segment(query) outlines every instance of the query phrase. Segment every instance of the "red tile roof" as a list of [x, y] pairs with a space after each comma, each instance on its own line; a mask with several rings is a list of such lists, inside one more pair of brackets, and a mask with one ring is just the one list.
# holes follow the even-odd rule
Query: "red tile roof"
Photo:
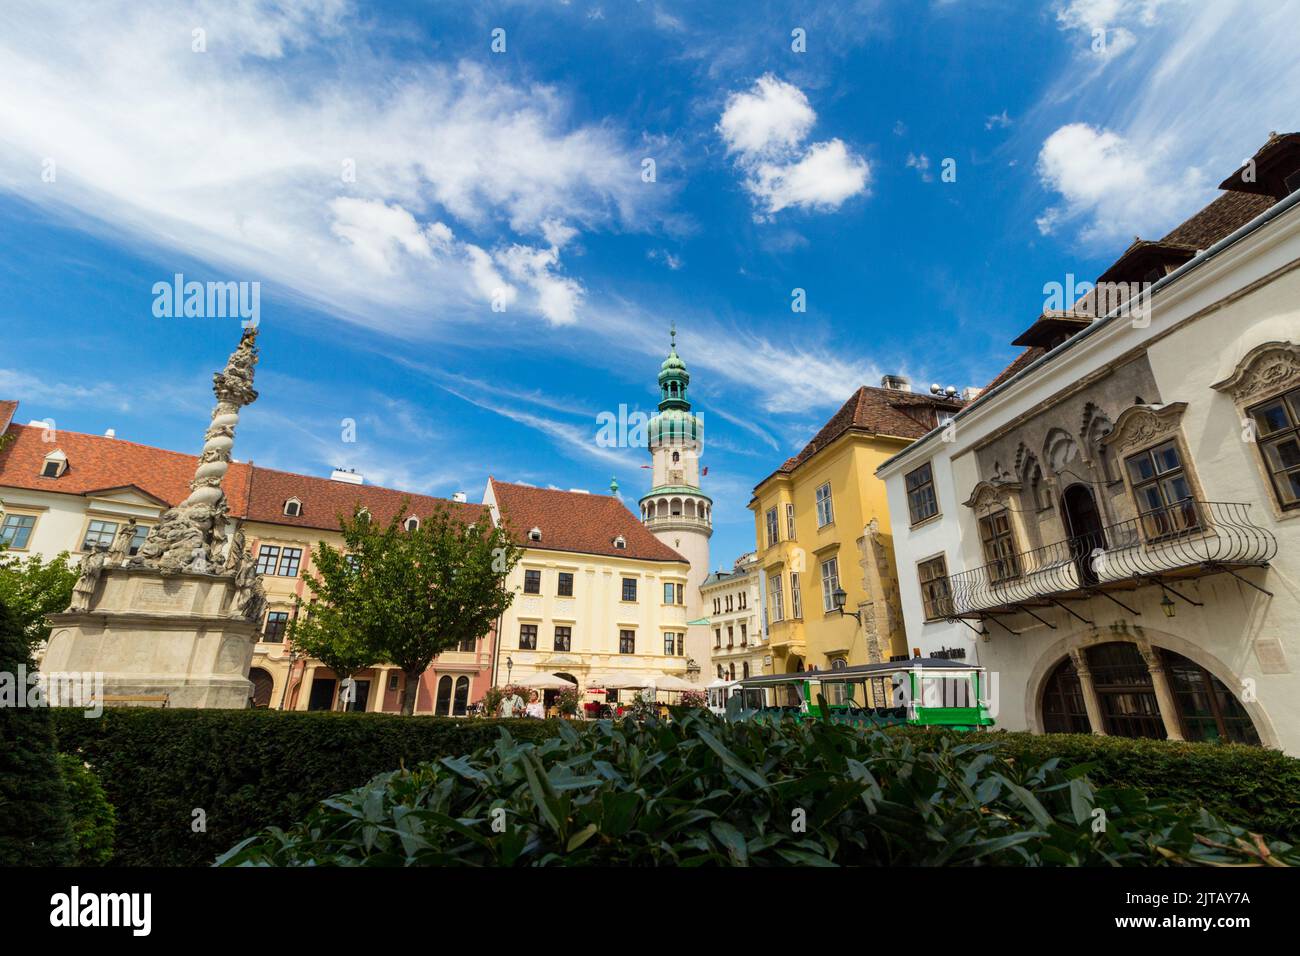
[[0, 402], [0, 435], [3, 435], [9, 426], [18, 407], [18, 402], [6, 400]]
[[[78, 495], [131, 486], [173, 507], [185, 498], [198, 461], [197, 457], [112, 438], [59, 430], [55, 442], [43, 442], [43, 428], [10, 424], [7, 433], [16, 437], [11, 446], [0, 452], [0, 486]], [[290, 527], [337, 530], [339, 514], [351, 514], [358, 504], [367, 508], [376, 521], [390, 521], [404, 499], [410, 499], [409, 510], [423, 518], [442, 505], [472, 523], [485, 513], [485, 507], [370, 485], [359, 485], [257, 467], [246, 462], [233, 462], [222, 483], [233, 517]], [[57, 449], [67, 455], [68, 467], [60, 478], [43, 478], [40, 474], [46, 456]], [[295, 518], [283, 515], [284, 502], [294, 496], [302, 503], [302, 514]], [[16, 402], [0, 402], [0, 420], [8, 406], [17, 406]]]
[[927, 422], [924, 415], [914, 416], [904, 409], [957, 412], [965, 405], [961, 400], [942, 398], [926, 394], [866, 386], [861, 386], [840, 408], [797, 456], [788, 459], [774, 472], [757, 485], [756, 489], [778, 474], [789, 474], [819, 451], [849, 431], [914, 439], [919, 438], [936, 426]]
[[[621, 501], [610, 496], [541, 488], [498, 481], [489, 476], [489, 484], [504, 523], [517, 543], [530, 548], [658, 561], [686, 562], [686, 558], [657, 539]], [[528, 534], [534, 526], [542, 531], [541, 542], [529, 541]], [[626, 549], [617, 549], [613, 540], [620, 535], [625, 539]]]

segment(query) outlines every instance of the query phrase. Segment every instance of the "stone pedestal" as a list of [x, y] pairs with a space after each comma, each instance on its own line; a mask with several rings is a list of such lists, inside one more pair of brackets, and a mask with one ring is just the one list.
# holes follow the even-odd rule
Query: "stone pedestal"
[[233, 576], [185, 572], [164, 575], [150, 568], [104, 568], [89, 604], [91, 610], [74, 610], [50, 616], [52, 633], [41, 663], [43, 673], [102, 672], [105, 696], [168, 695], [168, 707], [241, 708], [248, 706], [252, 685], [248, 678], [256, 637], [256, 627], [232, 606], [236, 590]]

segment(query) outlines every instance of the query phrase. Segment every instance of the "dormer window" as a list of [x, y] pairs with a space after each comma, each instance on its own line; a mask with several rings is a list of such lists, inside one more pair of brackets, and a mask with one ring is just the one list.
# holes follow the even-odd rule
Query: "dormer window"
[[284, 515], [291, 517], [299, 517], [302, 513], [302, 504], [300, 500], [296, 498], [290, 498], [285, 501], [283, 508]]
[[362, 507], [357, 511], [356, 520], [367, 525], [371, 523], [371, 515], [367, 508]]
[[626, 550], [626, 542], [623, 536], [619, 535], [613, 539], [613, 546], [617, 549], [622, 550]]
[[408, 517], [404, 523], [404, 527], [408, 532], [412, 532], [418, 529], [420, 525], [419, 518], [413, 515]]
[[68, 465], [67, 456], [60, 450], [55, 450], [45, 457], [40, 475], [45, 478], [59, 478], [66, 472]]
[[529, 540], [535, 542], [540, 542], [542, 539], [542, 530], [538, 527], [534, 527], [529, 531], [528, 536]]

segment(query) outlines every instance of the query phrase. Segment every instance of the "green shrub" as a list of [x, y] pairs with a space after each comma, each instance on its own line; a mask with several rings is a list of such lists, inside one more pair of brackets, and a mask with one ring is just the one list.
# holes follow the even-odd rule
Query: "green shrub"
[[7, 694], [22, 695], [21, 707], [16, 695], [0, 704], [0, 866], [56, 866], [70, 863], [74, 854], [66, 788], [59, 771], [50, 711], [44, 707], [26, 707], [28, 683], [17, 680], [21, 671], [30, 674], [36, 669], [30, 659], [26, 636], [6, 605], [0, 602], [0, 673], [11, 686]]
[[115, 814], [97, 777], [80, 758], [65, 754], [59, 754], [60, 769], [69, 797], [69, 810], [72, 822], [75, 856], [74, 863], [78, 866], [104, 866], [113, 856], [113, 843], [115, 824]]
[[[1275, 750], [1236, 744], [1180, 742], [1068, 734], [1036, 735], [1019, 731], [961, 735], [957, 738], [994, 742], [1005, 757], [1033, 765], [1058, 756], [1063, 766], [1087, 765], [1089, 778], [1095, 783], [1127, 786], [1188, 806], [1202, 806], [1219, 817], [1244, 827], [1300, 844], [1300, 761]], [[903, 733], [921, 747], [946, 734], [929, 728], [892, 728], [891, 733]]]
[[320, 799], [363, 784], [379, 772], [425, 760], [471, 752], [495, 740], [503, 723], [522, 739], [538, 739], [555, 733], [554, 722], [475, 720], [359, 713], [110, 708], [97, 718], [86, 718], [81, 710], [55, 709], [60, 751], [85, 759], [97, 774], [117, 815], [113, 865], [205, 865], [238, 840], [268, 824], [286, 826], [305, 815]]
[[1300, 851], [1222, 823], [1204, 811], [1156, 800], [1131, 787], [1096, 787], [1078, 770], [1062, 770], [1054, 757], [1040, 765], [1004, 759], [997, 743], [928, 738], [920, 748], [907, 736], [858, 729], [828, 722], [725, 723], [706, 711], [682, 709], [671, 723], [653, 719], [598, 722], [583, 732], [561, 723], [558, 736], [537, 743], [517, 741], [507, 734], [468, 757], [448, 757], [380, 775], [365, 786], [326, 800], [288, 831], [273, 827], [240, 843], [218, 861], [225, 865], [881, 865], [1102, 865], [1300, 863]]

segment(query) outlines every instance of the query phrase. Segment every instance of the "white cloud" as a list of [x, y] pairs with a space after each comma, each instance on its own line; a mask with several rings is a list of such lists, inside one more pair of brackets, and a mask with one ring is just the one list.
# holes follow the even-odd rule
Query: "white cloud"
[[1081, 235], [1085, 241], [1119, 240], [1172, 223], [1205, 184], [1204, 174], [1193, 168], [1176, 177], [1167, 174], [1168, 158], [1158, 147], [1138, 147], [1112, 131], [1099, 130], [1077, 122], [1059, 128], [1045, 141], [1038, 157], [1037, 171], [1044, 185], [1063, 196], [1064, 205], [1051, 208], [1039, 219], [1040, 231], [1049, 232], [1063, 221], [1085, 219]]
[[1008, 128], [1012, 125], [1013, 121], [1009, 116], [1007, 110], [1005, 109], [999, 114], [992, 115], [986, 118], [985, 127], [986, 130], [991, 130], [995, 128]]
[[867, 162], [853, 153], [840, 138], [804, 146], [817, 117], [803, 91], [767, 73], [758, 79], [749, 91], [731, 94], [727, 100], [717, 128], [727, 146], [728, 154], [735, 155], [738, 166], [746, 175], [744, 185], [760, 210], [760, 221], [786, 208], [793, 207], [826, 211], [837, 209], [845, 200], [866, 191], [871, 173]]
[[[119, 0], [86, 6], [9, 7], [0, 37], [0, 88], [24, 92], [0, 98], [0, 187], [78, 226], [126, 239], [160, 257], [196, 258], [237, 278], [255, 278], [348, 318], [398, 334], [416, 335], [442, 319], [482, 319], [482, 262], [466, 249], [456, 250], [454, 235], [473, 235], [481, 249], [541, 237], [557, 248], [582, 231], [651, 228], [672, 189], [646, 190], [638, 177], [642, 148], [610, 123], [577, 124], [559, 90], [539, 84], [518, 85], [473, 62], [397, 64], [376, 51], [377, 29], [343, 1], [207, 3], [197, 11], [162, 0]], [[574, 279], [544, 281], [517, 305], [553, 320], [566, 316], [574, 300]], [[191, 51], [191, 30], [205, 28], [207, 52]], [[56, 182], [41, 182], [42, 162], [56, 161]], [[547, 221], [567, 224], [549, 236]]]
[[918, 155], [909, 153], [906, 160], [906, 164], [908, 168], [913, 168], [917, 170], [923, 181], [928, 182], [933, 182], [933, 175], [929, 172], [930, 168], [930, 161], [927, 155], [923, 154]]

